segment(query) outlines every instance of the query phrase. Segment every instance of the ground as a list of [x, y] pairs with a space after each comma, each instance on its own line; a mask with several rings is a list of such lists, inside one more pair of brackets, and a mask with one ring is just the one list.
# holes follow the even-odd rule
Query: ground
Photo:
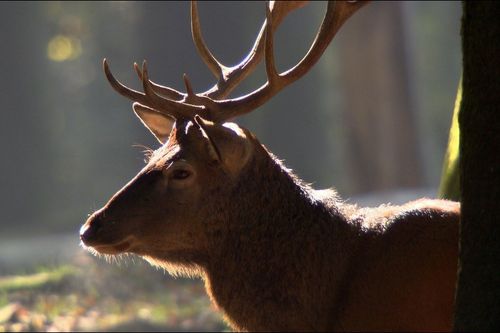
[[103, 259], [95, 258], [82, 251], [68, 263], [61, 264], [50, 267], [27, 269], [22, 273], [11, 275], [0, 274], [0, 331], [172, 331], [223, 331], [228, 329], [210, 303], [200, 280], [175, 279], [137, 259], [129, 259], [119, 263], [108, 263]]

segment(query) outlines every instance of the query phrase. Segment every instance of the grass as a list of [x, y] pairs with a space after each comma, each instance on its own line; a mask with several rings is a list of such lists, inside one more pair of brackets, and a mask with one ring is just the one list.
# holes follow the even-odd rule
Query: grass
[[21, 275], [0, 277], [0, 293], [4, 293], [10, 291], [23, 289], [26, 290], [39, 288], [51, 283], [57, 283], [66, 277], [76, 274], [77, 270], [74, 266], [64, 265], [56, 268], [28, 275]]

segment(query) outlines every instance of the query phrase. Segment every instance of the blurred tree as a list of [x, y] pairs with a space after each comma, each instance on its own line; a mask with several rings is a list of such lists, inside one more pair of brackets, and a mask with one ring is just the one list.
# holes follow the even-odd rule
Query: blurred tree
[[348, 169], [352, 172], [353, 192], [361, 192], [421, 186], [423, 182], [420, 148], [417, 143], [417, 132], [413, 88], [411, 84], [412, 66], [408, 39], [410, 26], [405, 18], [404, 10], [405, 2], [382, 2], [371, 4], [358, 13], [357, 24], [347, 28], [341, 42], [340, 55], [341, 71], [345, 104], [345, 124], [348, 128], [347, 133], [350, 152], [355, 152], [348, 155]]
[[[47, 124], [46, 131], [48, 142], [44, 148], [51, 161], [43, 180], [47, 189], [38, 189], [44, 198], [44, 213], [39, 216], [41, 223], [48, 231], [59, 230], [74, 230], [76, 225], [82, 222], [87, 214], [97, 207], [108, 195], [106, 187], [118, 188], [130, 175], [127, 166], [131, 164], [130, 143], [123, 145], [123, 134], [134, 129], [126, 116], [134, 116], [119, 109], [116, 97], [108, 87], [101, 69], [102, 58], [106, 56], [115, 59], [127, 48], [136, 26], [127, 14], [134, 13], [133, 8], [126, 12], [122, 10], [119, 3], [61, 2], [42, 2], [39, 11], [44, 14], [43, 26], [48, 30], [42, 40], [50, 46], [53, 41], [63, 37], [74, 41], [81, 45], [81, 50], [72, 57], [53, 58], [50, 54], [43, 54], [38, 58], [51, 84], [39, 85], [44, 97], [44, 119]], [[111, 149], [115, 159], [120, 168], [106, 163], [106, 157], [110, 155]], [[113, 25], [108, 19], [113, 15]], [[50, 187], [50, 196], [46, 193]], [[48, 50], [45, 45], [42, 50]]]
[[4, 229], [20, 228], [24, 232], [37, 223], [40, 217], [45, 212], [46, 196], [44, 192], [47, 169], [36, 167], [37, 165], [52, 166], [51, 156], [47, 152], [50, 138], [47, 134], [48, 125], [44, 108], [44, 90], [30, 87], [47, 85], [47, 71], [44, 66], [46, 25], [45, 27], [40, 3], [3, 3], [0, 13], [0, 40], [2, 44], [0, 70], [2, 77], [0, 84], [0, 108], [2, 112], [2, 119], [0, 123], [0, 132], [3, 138], [2, 159], [0, 166], [0, 190], [6, 194], [1, 197], [2, 212], [1, 223]]
[[500, 194], [500, 68], [500, 2], [491, 1], [464, 1], [463, 6], [462, 30], [463, 76], [462, 101], [459, 116], [460, 136], [460, 169], [462, 208], [458, 287], [456, 298], [455, 331], [500, 331], [500, 243], [498, 239], [500, 232], [500, 224], [498, 213]]
[[419, 131], [419, 141], [422, 148], [422, 160], [425, 176], [425, 185], [435, 187], [439, 184], [447, 142], [449, 138], [450, 122], [452, 111], [450, 107], [456, 99], [457, 87], [461, 72], [460, 24], [460, 19], [462, 12], [460, 1], [416, 1], [414, 2], [406, 2], [406, 7], [409, 11], [407, 16], [409, 23], [412, 27], [412, 34], [408, 36], [412, 46], [412, 56], [415, 60], [415, 68], [412, 74], [415, 85], [417, 100]]

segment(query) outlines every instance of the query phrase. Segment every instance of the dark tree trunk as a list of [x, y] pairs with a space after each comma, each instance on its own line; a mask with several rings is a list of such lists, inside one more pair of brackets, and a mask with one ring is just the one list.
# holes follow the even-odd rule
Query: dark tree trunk
[[500, 331], [500, 218], [498, 212], [500, 205], [500, 18], [500, 2], [465, 1], [462, 24], [463, 72], [463, 92], [461, 109], [459, 114], [460, 136], [462, 217], [460, 229], [460, 248], [458, 288], [456, 298], [455, 331]]

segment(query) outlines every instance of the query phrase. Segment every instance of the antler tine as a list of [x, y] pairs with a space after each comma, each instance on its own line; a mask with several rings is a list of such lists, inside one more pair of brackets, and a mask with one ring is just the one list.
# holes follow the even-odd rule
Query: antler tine
[[[172, 88], [160, 85], [150, 81], [153, 88], [156, 93], [167, 98], [174, 100], [180, 101], [185, 99], [187, 95], [183, 93], [176, 90]], [[139, 78], [139, 79], [142, 83], [143, 77], [141, 70], [139, 66], [135, 61], [134, 63], [134, 69]]]
[[220, 63], [213, 55], [207, 46], [202, 36], [198, 12], [197, 1], [191, 1], [190, 9], [191, 15], [191, 28], [193, 41], [202, 59], [210, 70], [218, 80], [221, 80], [227, 67]]
[[186, 73], [184, 73], [183, 77], [184, 83], [186, 88], [187, 98], [194, 96], [194, 92], [190, 81]]
[[125, 86], [116, 79], [111, 72], [106, 58], [103, 61], [103, 68], [107, 79], [115, 91], [116, 91], [121, 95], [132, 100], [132, 101], [136, 101], [146, 105], [147, 98], [145, 94], [132, 89]]
[[319, 30], [308, 52], [300, 62], [294, 67], [282, 74], [282, 76], [286, 81], [290, 81], [286, 85], [296, 80], [305, 74], [318, 61], [340, 28], [352, 14], [371, 1], [357, 1], [328, 1], [327, 11]]
[[282, 89], [306, 74], [319, 59], [343, 23], [356, 11], [369, 2], [367, 1], [353, 1], [349, 2], [329, 1], [327, 6], [327, 10], [324, 18], [316, 37], [307, 53], [297, 65], [290, 69], [280, 74], [273, 75], [274, 68], [273, 45], [272, 41], [273, 29], [272, 24], [266, 25], [266, 48], [265, 52], [266, 64], [266, 71], [268, 75], [268, 81], [258, 89], [244, 96], [238, 98], [226, 100], [214, 101], [217, 106], [217, 113], [214, 112], [214, 118], [218, 121], [223, 121], [249, 112], [262, 105]]
[[173, 117], [177, 119], [181, 117], [188, 117], [193, 116], [197, 113], [203, 112], [206, 106], [200, 105], [194, 105], [183, 102], [168, 99], [157, 95], [150, 80], [149, 81], [146, 62], [144, 61], [141, 74], [144, 92], [142, 93], [127, 87], [118, 81], [112, 74], [106, 59], [103, 59], [103, 65], [104, 71], [107, 78], [112, 87], [121, 95], [133, 101], [154, 109], [160, 112]]
[[264, 21], [252, 48], [245, 58], [239, 63], [231, 67], [225, 67], [222, 75], [214, 86], [200, 95], [206, 96], [212, 99], [222, 99], [228, 96], [238, 85], [242, 81], [252, 73], [253, 73], [257, 66], [263, 58], [264, 50], [264, 38], [266, 23], [266, 21]]
[[276, 83], [279, 78], [279, 75], [276, 68], [274, 54], [274, 28], [272, 20], [271, 11], [270, 6], [266, 6], [266, 19], [267, 25], [265, 31], [265, 66], [267, 77], [268, 82], [271, 87]]
[[[145, 104], [161, 112], [174, 117], [175, 119], [192, 117], [198, 113], [203, 113], [206, 107], [202, 105], [196, 105], [190, 104], [184, 101], [176, 101], [161, 97], [155, 91], [151, 81], [149, 79], [146, 60], [145, 62], [144, 60], [142, 68], [143, 87], [145, 94], [148, 98], [149, 104]], [[191, 92], [190, 84], [186, 77], [185, 82]]]

